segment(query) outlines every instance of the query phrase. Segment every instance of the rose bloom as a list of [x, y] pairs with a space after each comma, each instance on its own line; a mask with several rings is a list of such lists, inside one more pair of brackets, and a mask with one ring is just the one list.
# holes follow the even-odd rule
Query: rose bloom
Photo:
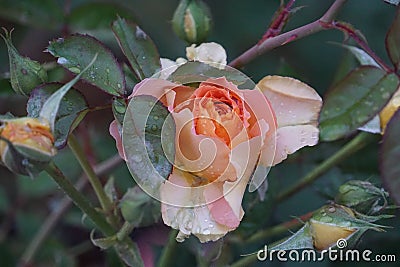
[[[267, 168], [277, 164], [302, 147], [317, 144], [319, 132], [317, 126], [318, 117], [322, 102], [320, 96], [309, 86], [295, 79], [277, 76], [267, 76], [260, 81], [255, 88], [240, 90], [224, 77], [207, 79], [195, 87], [176, 84], [166, 80], [153, 78], [145, 79], [135, 87], [131, 96], [146, 95], [154, 96], [168, 108], [175, 122], [176, 128], [175, 147], [176, 153], [172, 172], [168, 178], [161, 186], [160, 190], [162, 218], [164, 223], [179, 231], [177, 240], [182, 240], [192, 234], [198, 237], [201, 242], [215, 241], [238, 227], [244, 215], [241, 204], [246, 187], [258, 163]], [[110, 126], [110, 133], [116, 140], [121, 156], [125, 157], [120, 136], [115, 120]]]
[[[180, 236], [197, 235], [202, 242], [218, 239], [238, 226], [244, 214], [241, 203], [245, 189], [257, 162], [267, 167], [275, 165], [300, 148], [307, 145], [315, 145], [318, 141], [317, 119], [322, 100], [312, 88], [295, 79], [275, 76], [266, 76], [254, 90], [240, 90], [223, 77], [202, 82], [198, 88], [179, 85], [160, 79], [146, 79], [136, 86], [133, 96], [144, 94], [156, 96], [170, 111], [176, 123], [176, 152], [174, 168], [167, 181], [161, 186], [162, 216], [165, 224], [180, 230]], [[112, 123], [111, 133], [118, 139], [120, 148], [120, 136], [116, 130], [116, 124]]]

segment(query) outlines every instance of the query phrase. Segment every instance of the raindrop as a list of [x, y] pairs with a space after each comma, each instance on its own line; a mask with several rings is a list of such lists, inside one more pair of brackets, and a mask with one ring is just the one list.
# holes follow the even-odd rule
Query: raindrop
[[155, 131], [158, 129], [157, 125], [153, 124], [151, 128], [154, 132]]
[[67, 111], [72, 112], [73, 110], [73, 108], [72, 107], [69, 107], [68, 106]]
[[204, 229], [203, 232], [204, 235], [208, 235], [212, 232], [208, 229]]
[[60, 57], [59, 59], [58, 57], [57, 63], [61, 65], [63, 65], [69, 63], [69, 62], [66, 58], [62, 57]]
[[332, 213], [336, 211], [336, 208], [332, 206], [333, 207], [329, 207], [328, 210], [328, 211]]
[[333, 218], [329, 216], [324, 216], [320, 218], [320, 222], [322, 222], [329, 223], [333, 221]]
[[389, 98], [390, 97], [390, 93], [386, 92], [382, 94], [382, 98], [385, 99]]
[[158, 120], [160, 118], [157, 116], [153, 116], [154, 121], [155, 120]]
[[117, 87], [120, 88], [121, 88], [121, 84], [119, 83], [117, 83]]
[[79, 74], [81, 71], [79, 68], [75, 67], [70, 67], [69, 70], [74, 73]]
[[110, 73], [110, 69], [108, 67], [106, 70], [107, 73]]

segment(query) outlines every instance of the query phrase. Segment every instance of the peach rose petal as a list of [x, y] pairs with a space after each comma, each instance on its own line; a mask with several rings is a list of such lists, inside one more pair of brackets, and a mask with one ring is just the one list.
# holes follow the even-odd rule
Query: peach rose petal
[[178, 113], [174, 113], [173, 116], [175, 120], [177, 140], [176, 141], [176, 160], [177, 166], [182, 167], [182, 169], [192, 172], [201, 177], [207, 177], [207, 179], [212, 180], [218, 179], [220, 181], [236, 179], [236, 174], [234, 168], [230, 164], [230, 149], [223, 141], [217, 138], [194, 134], [194, 121], [192, 112], [188, 109], [184, 109]]
[[110, 125], [109, 128], [110, 135], [114, 138], [116, 142], [116, 146], [119, 154], [122, 159], [126, 160], [126, 159], [123, 146], [122, 144], [122, 140], [121, 135], [118, 129], [118, 122], [115, 120], [113, 120]]
[[231, 229], [235, 229], [239, 226], [242, 216], [235, 213], [230, 205], [226, 200], [223, 195], [223, 183], [214, 183], [214, 186], [206, 186], [204, 191], [204, 195], [207, 201], [208, 202], [212, 202], [207, 206], [211, 214], [213, 219], [218, 223], [227, 227]]
[[167, 108], [172, 108], [174, 102], [169, 101], [174, 101], [174, 98], [167, 100], [166, 94], [173, 89], [183, 87], [179, 85], [166, 80], [153, 78], [149, 78], [143, 80], [136, 85], [132, 93], [129, 97], [130, 98], [141, 95], [149, 95], [154, 97], [164, 105], [169, 107]]
[[[190, 187], [189, 184], [187, 175], [191, 175], [190, 174], [182, 172], [175, 168], [174, 169], [167, 182], [161, 186], [161, 198], [163, 201], [161, 205], [162, 218], [165, 224], [179, 231], [177, 238], [178, 241], [183, 241], [184, 239], [192, 234], [198, 237], [201, 242], [216, 241], [232, 229], [218, 223], [214, 220], [207, 206], [205, 205], [206, 201], [204, 195], [204, 187]], [[176, 205], [167, 204], [168, 200], [172, 200]], [[182, 189], [178, 189], [180, 185]]]
[[[272, 166], [277, 164], [286, 159], [288, 154], [292, 154], [304, 146], [312, 146], [317, 144], [319, 132], [318, 125], [318, 118], [322, 103], [322, 99], [314, 89], [304, 83], [292, 78], [276, 76], [266, 76], [257, 84], [257, 88], [263, 92], [270, 102], [276, 116], [278, 128], [276, 138], [276, 154]], [[261, 163], [268, 166], [266, 161], [270, 160], [271, 148], [266, 145], [262, 152]]]
[[302, 124], [311, 124], [315, 126], [317, 125], [318, 117], [322, 104], [322, 99], [315, 90], [306, 84], [298, 80], [289, 77], [271, 76], [265, 76], [257, 85], [257, 86], [267, 98], [270, 102], [277, 119], [278, 127], [290, 126]]

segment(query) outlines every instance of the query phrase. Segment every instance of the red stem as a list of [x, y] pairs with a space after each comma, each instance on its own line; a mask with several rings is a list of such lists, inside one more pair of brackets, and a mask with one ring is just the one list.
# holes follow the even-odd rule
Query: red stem
[[346, 3], [347, 0], [336, 0], [320, 19], [285, 33], [266, 39], [261, 43], [255, 45], [246, 51], [241, 55], [228, 64], [232, 67], [239, 68], [256, 58], [260, 55], [272, 49], [290, 42], [307, 36], [322, 30], [326, 30], [327, 28], [322, 26], [325, 24], [329, 24], [333, 19], [342, 6]]
[[388, 73], [394, 72], [394, 70], [390, 67], [379, 57], [378, 57], [368, 45], [364, 39], [358, 34], [356, 30], [349, 25], [345, 23], [336, 21], [331, 21], [331, 22], [324, 25], [325, 28], [331, 29], [329, 28], [337, 29], [349, 35], [366, 53], [370, 56]]
[[279, 34], [280, 34], [288, 19], [291, 11], [291, 7], [292, 7], [296, 0], [290, 0], [286, 5], [284, 8], [282, 4], [280, 8], [277, 12], [276, 12], [274, 20], [271, 22], [270, 26], [261, 39], [258, 43], [259, 44], [263, 43], [266, 39], [277, 36]]

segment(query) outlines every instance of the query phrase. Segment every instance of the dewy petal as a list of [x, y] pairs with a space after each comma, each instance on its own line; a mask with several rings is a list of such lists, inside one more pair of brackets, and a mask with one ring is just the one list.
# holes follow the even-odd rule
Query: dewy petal
[[194, 44], [191, 46], [186, 48], [186, 55], [189, 60], [194, 61], [199, 61], [208, 64], [217, 68], [224, 69], [227, 62], [227, 56], [224, 48], [220, 44], [213, 42], [208, 43], [203, 43], [198, 47]]
[[[161, 186], [161, 196], [162, 202], [161, 207], [162, 217], [165, 224], [179, 231], [178, 237], [188, 237], [191, 233], [197, 236], [201, 242], [215, 241], [223, 236], [232, 229], [229, 228], [216, 222], [211, 215], [209, 210], [206, 205], [202, 205], [194, 207], [188, 207], [189, 205], [198, 203], [206, 203], [203, 194], [203, 190], [196, 188], [190, 189], [187, 177], [188, 174], [180, 171], [175, 168], [174, 169], [168, 180], [170, 183], [167, 182]], [[167, 205], [164, 200], [173, 200], [177, 205]], [[187, 188], [177, 193], [177, 187], [173, 185], [179, 185]]]
[[123, 146], [122, 143], [122, 138], [120, 132], [118, 128], [118, 122], [115, 120], [113, 120], [110, 124], [109, 129], [110, 135], [114, 138], [116, 142], [116, 146], [119, 154], [122, 159], [126, 160], [126, 159]]
[[[305, 146], [312, 146], [318, 143], [319, 130], [318, 129], [318, 118], [322, 103], [322, 99], [314, 89], [298, 80], [289, 77], [271, 76], [266, 76], [257, 84], [257, 88], [262, 91], [270, 102], [276, 116], [278, 128], [276, 138], [276, 153], [272, 165], [278, 164], [290, 154]], [[266, 144], [263, 149], [260, 161], [262, 164], [268, 166], [264, 159], [270, 160], [274, 149]]]
[[316, 126], [318, 121], [318, 117], [322, 104], [322, 99], [315, 90], [306, 84], [298, 80], [289, 77], [271, 76], [266, 76], [256, 85], [269, 100], [277, 118], [278, 128], [286, 126], [292, 126], [302, 124], [311, 124]]

